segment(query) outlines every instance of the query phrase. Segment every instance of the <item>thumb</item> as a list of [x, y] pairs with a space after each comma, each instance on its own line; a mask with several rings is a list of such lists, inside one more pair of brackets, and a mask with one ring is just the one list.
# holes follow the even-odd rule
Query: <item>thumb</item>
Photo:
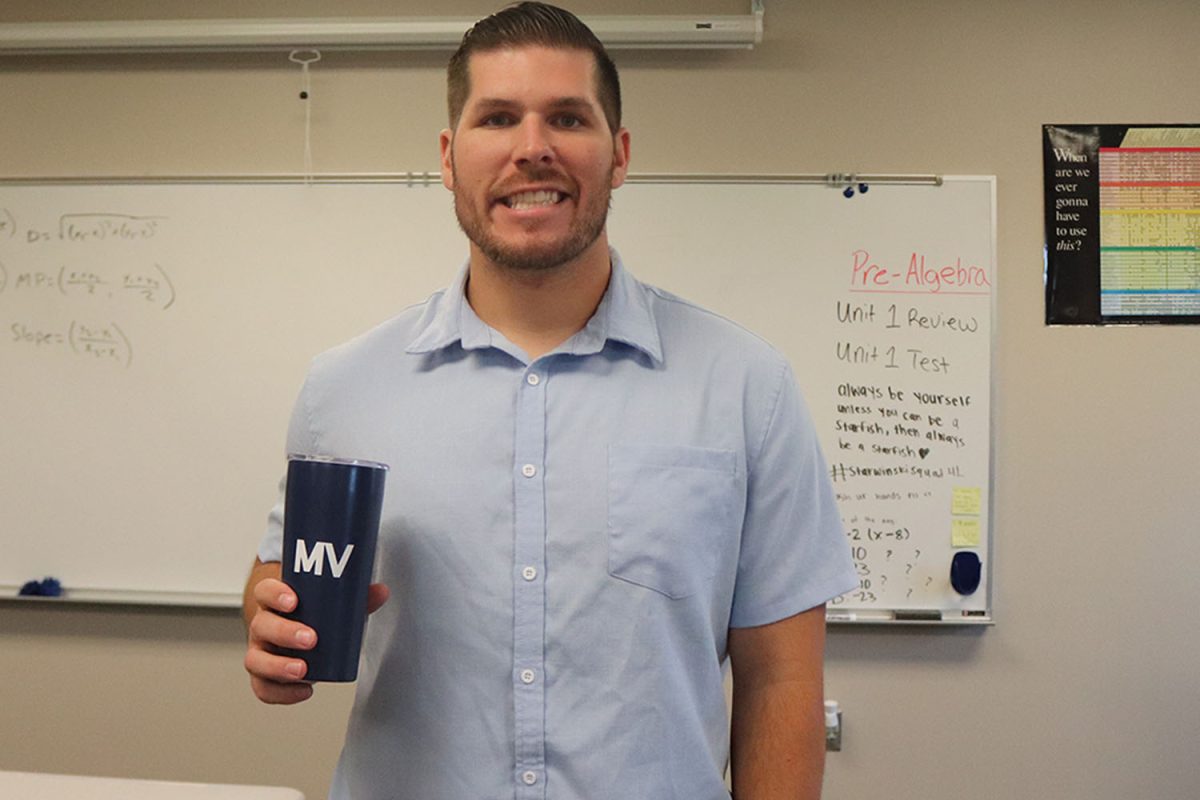
[[368, 589], [367, 608], [368, 613], [373, 613], [386, 603], [390, 595], [390, 591], [386, 585], [379, 583], [369, 585]]

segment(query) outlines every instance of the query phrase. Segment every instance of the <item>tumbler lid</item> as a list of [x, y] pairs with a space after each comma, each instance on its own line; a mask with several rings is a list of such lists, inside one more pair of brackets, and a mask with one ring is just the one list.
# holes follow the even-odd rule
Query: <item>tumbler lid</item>
[[390, 469], [389, 465], [379, 462], [366, 460], [345, 458], [321, 455], [295, 454], [288, 454], [287, 458], [289, 462], [294, 461], [325, 463], [349, 466], [357, 466], [361, 467], [386, 470]]

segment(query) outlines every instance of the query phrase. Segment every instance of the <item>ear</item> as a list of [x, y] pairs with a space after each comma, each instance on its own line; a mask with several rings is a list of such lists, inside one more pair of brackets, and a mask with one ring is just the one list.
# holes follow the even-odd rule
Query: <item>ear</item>
[[452, 156], [453, 132], [448, 129], [443, 129], [439, 135], [439, 142], [442, 180], [444, 186], [451, 191], [454, 189]]
[[613, 137], [614, 149], [613, 172], [611, 189], [619, 188], [624, 182], [627, 175], [630, 156], [630, 134], [626, 128], [620, 128]]

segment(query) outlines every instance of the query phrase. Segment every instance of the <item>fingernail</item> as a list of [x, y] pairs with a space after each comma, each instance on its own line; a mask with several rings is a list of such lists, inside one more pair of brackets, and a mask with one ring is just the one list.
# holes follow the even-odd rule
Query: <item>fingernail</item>
[[290, 610], [294, 604], [295, 597], [293, 594], [285, 592], [280, 594], [278, 600], [279, 607], [285, 610]]
[[305, 665], [301, 662], [289, 662], [285, 668], [285, 672], [292, 677], [297, 678], [301, 677], [305, 670]]
[[309, 646], [313, 644], [315, 640], [315, 637], [312, 631], [304, 629], [296, 631], [295, 638], [298, 643], [305, 646]]

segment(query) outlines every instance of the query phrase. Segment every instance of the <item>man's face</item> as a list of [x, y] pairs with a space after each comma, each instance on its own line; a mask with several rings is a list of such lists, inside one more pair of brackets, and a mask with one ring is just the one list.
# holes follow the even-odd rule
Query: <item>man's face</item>
[[457, 128], [442, 132], [440, 139], [443, 183], [454, 192], [456, 216], [475, 249], [500, 266], [525, 270], [544, 270], [572, 261], [593, 246], [608, 246], [603, 236], [611, 190], [624, 183], [629, 153], [628, 131], [610, 132], [596, 93], [594, 58], [588, 51], [531, 46], [476, 53], [469, 60], [470, 88]]

